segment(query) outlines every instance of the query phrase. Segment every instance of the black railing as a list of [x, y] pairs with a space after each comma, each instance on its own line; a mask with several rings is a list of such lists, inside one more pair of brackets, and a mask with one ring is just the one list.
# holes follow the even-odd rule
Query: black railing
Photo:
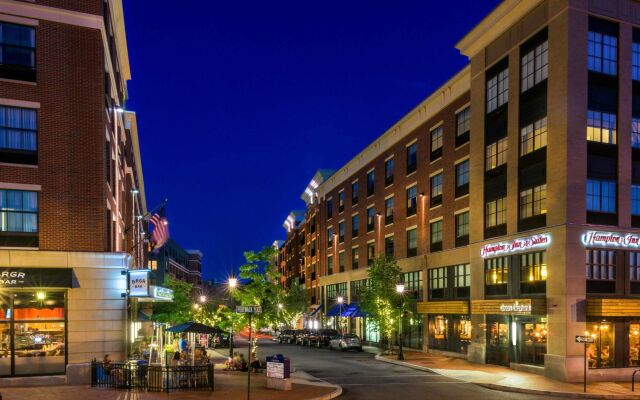
[[168, 366], [140, 365], [133, 363], [113, 363], [105, 364], [101, 362], [91, 361], [91, 387], [98, 387], [118, 389], [163, 392], [179, 391], [214, 390], [214, 364], [191, 366]]

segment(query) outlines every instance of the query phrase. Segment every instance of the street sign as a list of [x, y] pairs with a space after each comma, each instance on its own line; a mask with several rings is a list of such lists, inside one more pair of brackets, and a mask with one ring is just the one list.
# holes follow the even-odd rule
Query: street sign
[[261, 314], [262, 310], [261, 306], [236, 306], [236, 313], [258, 314]]
[[586, 336], [576, 335], [575, 338], [576, 343], [580, 343], [589, 344], [596, 342], [594, 338], [590, 336]]

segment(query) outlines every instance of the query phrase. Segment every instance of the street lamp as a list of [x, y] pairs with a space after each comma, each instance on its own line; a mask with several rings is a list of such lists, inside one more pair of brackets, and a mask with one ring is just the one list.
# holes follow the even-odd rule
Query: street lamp
[[[339, 303], [339, 313], [336, 320], [336, 326], [341, 317], [342, 311], [342, 306], [344, 299], [342, 296], [338, 296], [337, 299], [338, 305]], [[340, 333], [342, 333], [342, 325], [340, 322]], [[336, 328], [337, 330], [337, 325]]]
[[400, 282], [396, 284], [396, 291], [401, 298], [402, 301], [401, 306], [401, 314], [399, 320], [399, 332], [398, 336], [399, 342], [399, 347], [398, 360], [404, 360], [403, 349], [403, 343], [402, 332], [404, 313], [404, 300], [403, 296], [405, 288], [404, 283]]
[[208, 298], [204, 295], [201, 295], [199, 298], [200, 303], [205, 303], [207, 299]]
[[198, 305], [200, 304], [194, 303], [193, 308], [196, 310], [198, 310], [200, 306]]
[[[229, 357], [232, 358], [233, 356], [234, 339], [233, 334], [233, 319], [230, 324], [229, 343]], [[238, 280], [233, 275], [228, 279], [228, 283], [229, 291], [232, 292], [237, 286]], [[231, 312], [234, 312], [234, 301], [232, 293], [230, 294]]]

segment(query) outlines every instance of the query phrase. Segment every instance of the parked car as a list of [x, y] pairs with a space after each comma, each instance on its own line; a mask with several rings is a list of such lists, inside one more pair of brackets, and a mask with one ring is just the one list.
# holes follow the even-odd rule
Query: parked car
[[313, 329], [309, 331], [309, 332], [305, 337], [302, 344], [305, 346], [312, 346], [312, 342], [314, 344], [318, 341], [319, 331], [318, 329]]
[[295, 341], [295, 335], [296, 331], [291, 329], [281, 330], [279, 337], [279, 342], [282, 343], [294, 343]]
[[301, 329], [303, 330], [298, 330], [295, 336], [295, 344], [298, 345], [304, 345], [307, 337], [310, 334], [311, 330], [309, 329]]
[[271, 340], [274, 342], [280, 342], [280, 336], [281, 332], [279, 331], [277, 331], [273, 333]]
[[338, 331], [334, 329], [321, 329], [317, 331], [316, 336], [309, 336], [309, 346], [313, 346], [317, 347], [328, 346], [331, 339], [339, 335]]
[[351, 350], [363, 351], [362, 344], [359, 337], [354, 334], [342, 334], [330, 340], [329, 345], [329, 349], [338, 349], [342, 351]]

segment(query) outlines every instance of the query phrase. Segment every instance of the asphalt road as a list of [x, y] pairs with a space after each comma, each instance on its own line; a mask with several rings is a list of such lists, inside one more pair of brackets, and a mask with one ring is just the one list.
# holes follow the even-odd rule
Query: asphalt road
[[[318, 349], [285, 344], [281, 345], [267, 340], [260, 340], [258, 344], [258, 356], [262, 358], [275, 354], [283, 354], [289, 357], [293, 368], [304, 371], [320, 379], [342, 386], [343, 394], [339, 399], [385, 400], [389, 399], [406, 400], [421, 399], [471, 399], [476, 400], [519, 399], [554, 399], [549, 396], [539, 396], [495, 391], [432, 373], [425, 372], [374, 360], [376, 348], [367, 348], [364, 353], [350, 352], [343, 353], [324, 349]], [[246, 340], [238, 338], [236, 344], [239, 351], [246, 351]]]

